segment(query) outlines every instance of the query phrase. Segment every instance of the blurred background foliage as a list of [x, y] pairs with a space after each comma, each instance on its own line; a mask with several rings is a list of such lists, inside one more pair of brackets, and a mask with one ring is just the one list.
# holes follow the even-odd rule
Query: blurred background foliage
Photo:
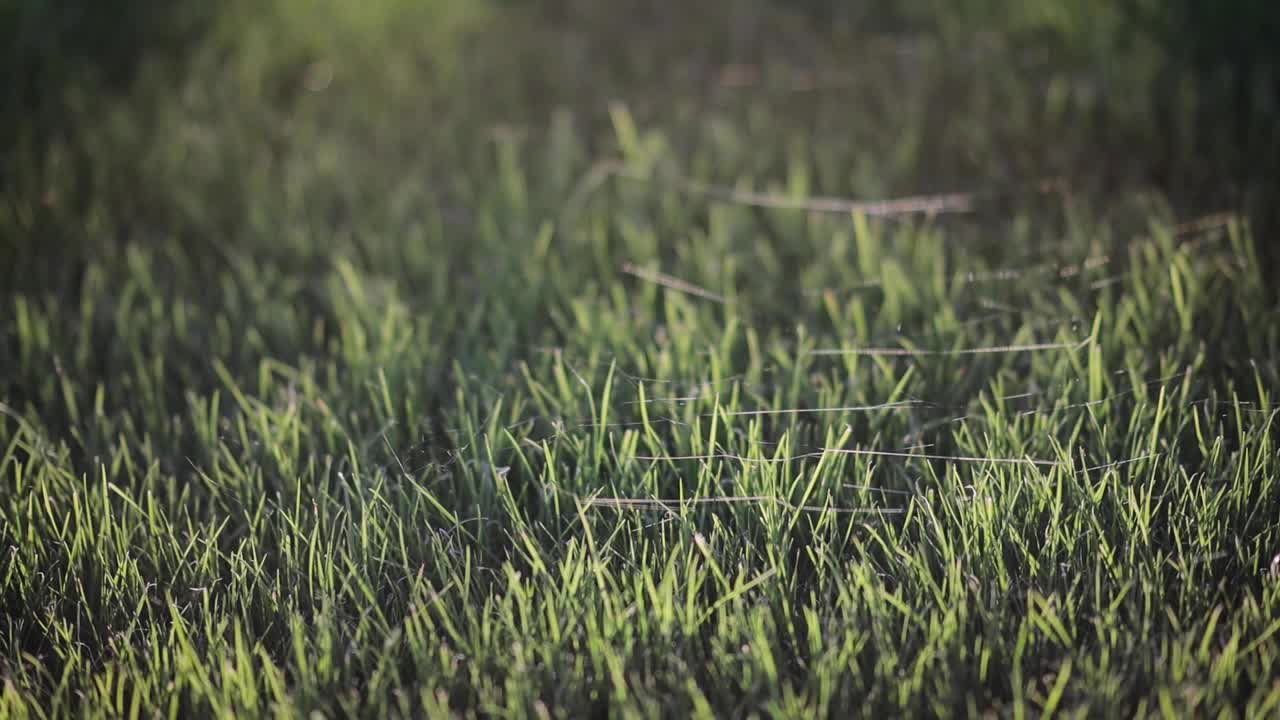
[[[941, 191], [1065, 176], [1081, 191], [1104, 199], [1120, 188], [1152, 188], [1189, 212], [1235, 208], [1253, 214], [1261, 236], [1269, 232], [1280, 154], [1280, 5], [1259, 0], [1141, 0], [832, 2], [825, 0], [719, 0], [694, 5], [626, 0], [490, 0], [486, 2], [320, 1], [95, 3], [82, 0], [0, 0], [0, 39], [9, 54], [0, 71], [0, 189], [11, 201], [0, 221], [0, 243], [40, 242], [53, 250], [42, 268], [25, 252], [5, 279], [19, 286], [46, 286], [76, 268], [67, 258], [112, 250], [121, 226], [189, 233], [192, 245], [235, 234], [254, 221], [241, 198], [254, 179], [280, 184], [280, 160], [298, 152], [330, 158], [335, 176], [356, 196], [379, 192], [379, 177], [398, 167], [441, 177], [480, 160], [495, 128], [546, 126], [557, 109], [568, 113], [593, 152], [611, 100], [624, 100], [640, 121], [669, 130], [676, 143], [696, 144], [719, 115], [749, 144], [753, 133], [789, 132], [815, 156], [846, 157], [820, 148], [868, 147], [866, 160], [821, 176], [815, 192], [872, 196]], [[722, 168], [721, 172], [785, 173], [786, 159], [762, 154], [751, 168]], [[323, 141], [341, 134], [346, 151]]]

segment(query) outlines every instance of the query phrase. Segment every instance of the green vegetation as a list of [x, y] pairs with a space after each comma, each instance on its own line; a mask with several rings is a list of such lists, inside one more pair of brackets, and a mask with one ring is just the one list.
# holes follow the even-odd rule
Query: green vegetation
[[907, 2], [892, 16], [807, 3], [717, 2], [671, 16], [648, 3], [232, 2], [216, 17], [176, 15], [108, 81], [65, 54], [39, 13], [69, 4], [15, 0], [0, 7], [31, 52], [8, 76], [39, 80], [5, 102], [0, 245], [0, 717], [503, 716], [1275, 716], [1280, 713], [1280, 460], [1277, 443], [1280, 333], [1265, 214], [1276, 147], [1265, 93], [1232, 108], [1250, 134], [1214, 115], [1219, 73], [1183, 74], [1174, 25], [1143, 31], [1147, 3], [969, 3]]

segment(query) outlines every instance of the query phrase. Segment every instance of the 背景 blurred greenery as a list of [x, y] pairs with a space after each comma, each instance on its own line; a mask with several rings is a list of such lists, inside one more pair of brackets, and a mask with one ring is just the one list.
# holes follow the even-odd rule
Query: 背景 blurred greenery
[[[579, 117], [604, 121], [602, 99], [625, 98], [640, 115], [671, 120], [695, 111], [715, 73], [738, 63], [772, 69], [771, 88], [786, 86], [786, 74], [846, 88], [769, 108], [808, 123], [816, 113], [860, 112], [877, 118], [865, 137], [920, 130], [902, 167], [864, 188], [829, 187], [829, 191], [927, 191], [1063, 174], [1102, 193], [1135, 184], [1159, 189], [1187, 208], [1237, 207], [1269, 221], [1276, 166], [1280, 53], [1273, 42], [1280, 14], [1265, 0], [1149, 2], [1130, 0], [1013, 3], [994, 0], [960, 4], [915, 0], [890, 5], [817, 1], [722, 0], [686, 8], [628, 0], [606, 3], [553, 0], [455, 4], [385, 0], [359, 4], [281, 0], [265, 3], [136, 2], [109, 4], [62, 0], [8, 0], [0, 10], [0, 31], [10, 56], [0, 69], [5, 190], [29, 198], [50, 193], [43, 178], [58, 163], [61, 203], [86, 202], [95, 181], [128, 187], [133, 207], [161, 177], [137, 177], [138, 147], [105, 147], [126, 141], [97, 126], [114, 118], [142, 136], [185, 103], [221, 104], [222, 112], [265, 115], [296, 107], [306, 74], [332, 72], [346, 119], [379, 133], [412, 133], [425, 144], [486, 128], [544, 118], [551, 107], [572, 107]], [[929, 84], [916, 108], [875, 106], [903, 71]], [[412, 121], [389, 122], [391, 114], [444, 113], [454, 118], [431, 117], [432, 131]], [[244, 120], [247, 144], [272, 131]]]

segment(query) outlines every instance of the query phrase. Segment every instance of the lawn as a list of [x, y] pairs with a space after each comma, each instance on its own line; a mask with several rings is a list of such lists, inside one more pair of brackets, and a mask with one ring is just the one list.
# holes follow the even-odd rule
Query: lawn
[[[1176, 20], [1149, 22], [1143, 2], [903, 3], [894, 11], [819, 3], [718, 0], [689, 9], [654, 3], [279, 0], [148, 8], [145, 26], [123, 10], [102, 47], [69, 2], [0, 4], [12, 36], [0, 171], [0, 717], [896, 717], [1280, 717], [1280, 324], [1274, 243], [1280, 59], [1241, 52], [1219, 67], [1208, 28], [1188, 53]], [[1261, 28], [1276, 14], [1241, 0], [1238, 23]]]

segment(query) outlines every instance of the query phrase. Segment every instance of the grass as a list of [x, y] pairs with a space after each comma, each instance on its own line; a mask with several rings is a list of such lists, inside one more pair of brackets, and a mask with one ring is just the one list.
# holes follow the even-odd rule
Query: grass
[[[1142, 182], [1145, 158], [1184, 149], [1183, 188], [1230, 181], [1203, 169], [1194, 111], [1154, 118], [1141, 89], [1168, 66], [1156, 46], [1107, 44], [1113, 16], [1072, 9], [993, 24], [919, 2], [907, 16], [824, 34], [795, 11], [741, 2], [675, 27], [638, 11], [628, 29], [610, 12], [583, 7], [378, 3], [315, 20], [301, 4], [281, 0], [261, 14], [233, 5], [177, 69], [145, 56], [127, 89], [74, 90], [56, 102], [67, 131], [9, 146], [0, 229], [4, 290], [0, 336], [0, 717], [501, 716], [1275, 716], [1280, 710], [1280, 462], [1275, 429], [1280, 332], [1265, 239], [1246, 207], [1202, 194], [1181, 198]], [[1072, 52], [1026, 52], [1047, 31]]]

